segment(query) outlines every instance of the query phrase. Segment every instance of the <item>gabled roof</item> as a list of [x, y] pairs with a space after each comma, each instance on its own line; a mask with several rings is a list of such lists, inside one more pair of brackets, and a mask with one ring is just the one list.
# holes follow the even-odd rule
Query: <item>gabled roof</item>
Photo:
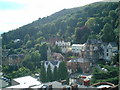
[[117, 47], [117, 43], [113, 42], [108, 43], [111, 44], [112, 47]]
[[58, 64], [58, 61], [56, 60], [52, 60], [50, 61], [54, 66]]
[[102, 43], [102, 41], [95, 39], [88, 39], [86, 43], [89, 44], [97, 44]]
[[50, 62], [53, 66], [55, 66], [61, 61], [55, 60], [48, 60], [50, 61], [45, 61], [45, 63], [47, 66]]

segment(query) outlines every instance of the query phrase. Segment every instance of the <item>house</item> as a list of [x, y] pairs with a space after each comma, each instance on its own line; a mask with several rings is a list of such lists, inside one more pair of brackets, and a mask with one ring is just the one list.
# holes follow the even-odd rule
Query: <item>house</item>
[[52, 58], [53, 60], [57, 60], [62, 61], [64, 60], [64, 56], [60, 53], [52, 53], [51, 59]]
[[78, 71], [80, 70], [78, 69], [82, 69], [82, 72], [85, 73], [89, 72], [89, 70], [92, 65], [92, 64], [89, 60], [82, 58], [77, 58], [79, 59], [75, 59], [67, 61], [68, 72], [70, 73], [74, 73]]
[[18, 39], [16, 39], [15, 38], [14, 43], [20, 42], [22, 40]]
[[3, 61], [2, 64], [5, 65], [15, 65], [19, 66], [22, 65], [23, 60], [24, 58], [24, 54], [13, 54], [11, 55], [6, 56], [8, 57], [3, 57]]
[[46, 70], [46, 72], [49, 65], [50, 65], [52, 72], [54, 70], [55, 66], [58, 68], [61, 61], [55, 60], [51, 60], [47, 61], [41, 61], [41, 65], [43, 62]]
[[51, 52], [50, 48], [48, 48], [47, 53], [47, 60], [56, 60], [63, 61], [64, 60], [64, 56], [60, 53]]
[[48, 40], [45, 41], [51, 44], [51, 45], [55, 45], [56, 40], [57, 41], [60, 41], [61, 40], [60, 37], [55, 36], [51, 36]]
[[69, 52], [69, 48], [71, 47], [71, 43], [70, 42], [60, 41], [56, 41], [55, 44], [56, 45], [60, 47], [62, 52], [62, 53], [66, 53]]
[[116, 43], [114, 42], [110, 42], [108, 43], [104, 43], [103, 42], [102, 47], [104, 50], [104, 59], [109, 61], [110, 59], [111, 61], [112, 57], [116, 55], [117, 53], [118, 55], [118, 47]]
[[85, 44], [72, 44], [71, 48], [72, 46], [72, 53], [76, 55], [80, 55], [78, 56], [83, 57], [83, 53], [85, 50]]
[[107, 60], [111, 60], [113, 56], [116, 56], [114, 55], [118, 54], [118, 47], [116, 43], [115, 42], [111, 42], [107, 43], [108, 42], [102, 42], [101, 40], [93, 39], [89, 39], [91, 40], [87, 40], [87, 42], [85, 44], [85, 57], [93, 62], [94, 62], [101, 59]]
[[95, 39], [88, 39], [86, 43], [85, 44], [85, 57], [91, 61], [94, 62], [102, 58], [100, 57], [103, 57], [103, 51], [101, 47], [102, 41]]

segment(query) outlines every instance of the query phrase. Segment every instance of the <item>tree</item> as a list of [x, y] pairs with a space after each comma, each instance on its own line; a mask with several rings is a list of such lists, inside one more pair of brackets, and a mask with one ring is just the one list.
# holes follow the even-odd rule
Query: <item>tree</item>
[[36, 44], [40, 44], [42, 41], [43, 39], [44, 41], [44, 37], [39, 37], [41, 38], [38, 38], [35, 40]]
[[40, 47], [40, 51], [39, 51], [41, 55], [41, 59], [42, 61], [46, 61], [47, 59], [47, 43], [43, 43]]
[[56, 66], [54, 67], [53, 76], [53, 81], [59, 80], [58, 79], [58, 70]]
[[96, 23], [96, 19], [92, 17], [93, 18], [89, 18], [85, 24], [87, 27], [92, 29]]
[[40, 44], [35, 44], [35, 48], [36, 50], [40, 50]]
[[31, 72], [28, 68], [22, 67], [18, 70], [17, 71], [13, 71], [12, 76], [12, 78], [16, 78], [29, 75], [31, 74]]
[[53, 52], [60, 53], [61, 52], [61, 48], [59, 46], [55, 45], [56, 46], [53, 46], [52, 50], [53, 48]]
[[32, 46], [32, 41], [30, 40], [28, 40], [26, 44], [27, 49], [28, 48], [31, 48]]
[[64, 61], [60, 63], [58, 70], [58, 79], [61, 80], [67, 80], [68, 76], [68, 73], [67, 68]]
[[30, 41], [30, 35], [28, 34], [26, 34], [24, 38], [24, 43], [26, 43], [29, 39]]
[[118, 67], [115, 67], [106, 65], [102, 65], [103, 66], [100, 68], [104, 68], [108, 70], [106, 71], [102, 70], [98, 68], [94, 68], [93, 70], [93, 74], [92, 83], [104, 82], [108, 82], [113, 83], [116, 85], [118, 84], [118, 77], [119, 71]]
[[39, 52], [40, 51], [35, 51], [31, 53], [31, 60], [33, 61], [35, 66], [39, 66], [41, 58], [41, 56]]
[[115, 39], [115, 34], [113, 30], [111, 25], [107, 23], [106, 23], [103, 28], [102, 31], [101, 39], [105, 42], [113, 42]]
[[53, 76], [52, 71], [50, 65], [48, 65], [47, 72], [47, 82], [49, 82], [53, 81]]
[[113, 65], [118, 63], [119, 61], [119, 55], [117, 53], [116, 55], [112, 57], [112, 61]]
[[40, 79], [43, 83], [47, 81], [46, 68], [45, 70], [44, 63], [42, 63], [40, 74]]
[[[75, 43], [85, 43], [87, 39], [89, 34], [90, 34], [90, 30], [85, 26], [82, 27], [78, 28], [80, 27], [75, 28]], [[83, 38], [84, 38], [84, 39], [83, 40]]]
[[29, 69], [34, 72], [35, 68], [36, 67], [32, 67], [30, 66], [34, 66], [34, 62], [32, 61], [31, 56], [30, 54], [26, 54], [23, 60], [23, 63], [22, 63], [24, 67], [28, 68]]

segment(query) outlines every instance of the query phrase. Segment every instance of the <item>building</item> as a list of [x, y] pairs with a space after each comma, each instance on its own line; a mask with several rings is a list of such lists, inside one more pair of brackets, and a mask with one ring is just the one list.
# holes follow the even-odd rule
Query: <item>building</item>
[[42, 61], [41, 60], [42, 64], [43, 62], [46, 70], [46, 72], [49, 65], [50, 65], [52, 72], [54, 70], [55, 66], [58, 68], [61, 61], [55, 60], [50, 60], [48, 61]]
[[5, 88], [7, 89], [11, 89], [11, 90], [15, 89], [16, 90], [17, 88], [20, 89], [29, 88], [33, 86], [40, 85], [42, 85], [41, 82], [40, 82], [36, 79], [30, 76], [26, 76], [22, 77], [13, 79], [11, 83], [13, 85]]
[[108, 43], [104, 43], [101, 45], [104, 51], [104, 59], [109, 61], [109, 60], [113, 59], [111, 58], [116, 55], [117, 53], [118, 55], [118, 47], [116, 43], [114, 42], [110, 42]]
[[18, 67], [21, 66], [24, 58], [24, 54], [11, 54], [13, 55], [8, 55], [8, 56], [3, 58], [3, 60], [2, 64], [5, 65], [17, 65]]
[[102, 59], [104, 54], [103, 53], [103, 48], [101, 47], [102, 41], [100, 40], [94, 39], [90, 39], [86, 41], [88, 42], [85, 43], [85, 58], [86, 58], [92, 62], [93, 63], [97, 62], [98, 60]]
[[45, 41], [47, 42], [51, 44], [51, 45], [55, 45], [56, 41], [60, 41], [62, 39], [60, 37], [54, 36], [49, 36], [51, 37], [47, 40]]
[[88, 60], [83, 58], [79, 58], [77, 59], [69, 60], [67, 63], [67, 65], [69, 73], [74, 73], [78, 71], [80, 69], [82, 69], [82, 72], [85, 73], [89, 72], [90, 68], [92, 65], [92, 63]]
[[16, 39], [15, 38], [14, 43], [20, 42], [22, 40], [18, 39]]
[[110, 43], [103, 42], [99, 40], [95, 39], [89, 39], [91, 40], [87, 40], [87, 42], [85, 44], [85, 57], [93, 62], [94, 62], [101, 59], [108, 60], [108, 61], [112, 59], [112, 57], [116, 55], [117, 53], [118, 55], [118, 47], [116, 43], [114, 42], [108, 42]]
[[60, 53], [52, 53], [51, 59], [52, 58], [53, 60], [57, 60], [62, 61], [64, 60], [64, 56]]
[[85, 44], [72, 44], [71, 48], [72, 46], [72, 53], [76, 54], [74, 55], [79, 55], [80, 57], [84, 57], [83, 56], [85, 49]]
[[69, 52], [69, 48], [71, 47], [71, 43], [70, 42], [60, 41], [56, 41], [55, 44], [56, 45], [60, 47], [62, 52], [62, 53], [66, 53]]
[[64, 60], [64, 56], [60, 53], [51, 52], [50, 48], [48, 48], [47, 53], [47, 60], [56, 60], [63, 61]]

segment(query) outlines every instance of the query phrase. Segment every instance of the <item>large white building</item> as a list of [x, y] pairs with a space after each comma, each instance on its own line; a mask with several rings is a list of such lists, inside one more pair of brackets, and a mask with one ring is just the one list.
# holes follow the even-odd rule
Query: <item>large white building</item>
[[60, 41], [56, 41], [55, 44], [56, 45], [60, 47], [62, 51], [62, 53], [67, 53], [68, 52], [70, 47], [71, 47], [71, 43], [70, 42]]
[[85, 48], [85, 44], [72, 44], [71, 49], [72, 47], [72, 52], [76, 54], [80, 54], [78, 55], [82, 56], [82, 52], [84, 52]]

